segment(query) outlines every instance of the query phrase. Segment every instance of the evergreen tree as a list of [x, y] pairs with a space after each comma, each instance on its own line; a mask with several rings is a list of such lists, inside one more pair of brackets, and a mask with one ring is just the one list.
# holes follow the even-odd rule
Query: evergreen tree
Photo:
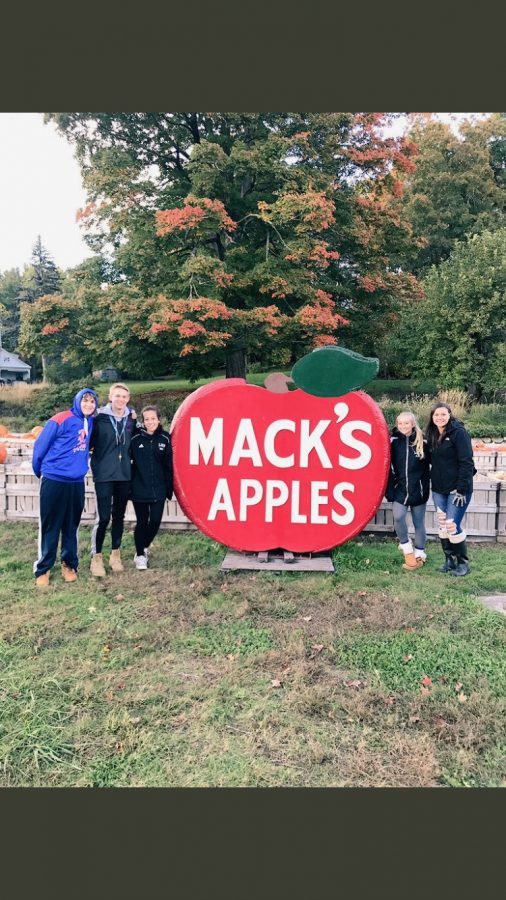
[[61, 280], [59, 272], [54, 262], [49, 253], [43, 245], [39, 234], [32, 250], [31, 263], [33, 270], [34, 293], [32, 299], [37, 299], [43, 296], [57, 294], [61, 291]]

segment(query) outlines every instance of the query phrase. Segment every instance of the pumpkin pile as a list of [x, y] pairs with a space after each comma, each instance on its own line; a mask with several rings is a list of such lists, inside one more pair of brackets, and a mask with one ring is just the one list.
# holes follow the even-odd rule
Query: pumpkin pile
[[12, 432], [4, 425], [0, 424], [0, 465], [6, 463], [10, 450], [12, 449], [9, 445], [9, 441], [15, 442], [20, 440], [27, 441], [34, 441], [43, 430], [43, 426], [37, 425], [28, 432], [22, 433], [16, 433]]

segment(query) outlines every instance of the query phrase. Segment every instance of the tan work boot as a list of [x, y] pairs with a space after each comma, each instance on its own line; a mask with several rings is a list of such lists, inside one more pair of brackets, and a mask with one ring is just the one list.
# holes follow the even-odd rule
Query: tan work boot
[[106, 573], [105, 568], [103, 562], [103, 557], [102, 553], [94, 553], [91, 558], [90, 571], [93, 576], [98, 577], [105, 577]]
[[423, 559], [415, 557], [414, 553], [413, 552], [409, 553], [404, 553], [404, 562], [401, 567], [406, 570], [413, 570], [419, 568], [423, 566]]
[[77, 579], [77, 572], [69, 566], [64, 562], [62, 562], [61, 569], [62, 574], [64, 581], [68, 583], [75, 582]]
[[111, 552], [109, 559], [109, 564], [113, 572], [120, 572], [124, 571], [124, 567], [122, 563], [121, 558], [120, 549], [111, 550]]
[[40, 588], [49, 586], [49, 581], [50, 575], [49, 571], [47, 571], [36, 578], [36, 585]]

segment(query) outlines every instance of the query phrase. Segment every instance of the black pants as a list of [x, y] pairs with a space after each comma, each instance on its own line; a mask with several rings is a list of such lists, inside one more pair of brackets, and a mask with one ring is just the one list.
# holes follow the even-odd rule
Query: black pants
[[61, 534], [61, 560], [74, 570], [78, 569], [78, 529], [85, 502], [85, 491], [84, 482], [59, 482], [42, 476], [40, 490], [39, 547], [39, 557], [34, 566], [34, 574], [36, 578], [53, 568], [56, 559], [59, 539]]
[[150, 546], [159, 529], [165, 505], [165, 500], [150, 502], [143, 502], [133, 501], [137, 522], [134, 532], [134, 537], [137, 555], [144, 555], [144, 550]]
[[125, 512], [130, 493], [131, 483], [127, 481], [114, 481], [112, 482], [96, 482], [95, 487], [97, 506], [97, 519], [92, 532], [91, 545], [91, 553], [101, 553], [107, 527], [112, 515], [111, 536], [111, 549], [120, 549], [123, 532]]

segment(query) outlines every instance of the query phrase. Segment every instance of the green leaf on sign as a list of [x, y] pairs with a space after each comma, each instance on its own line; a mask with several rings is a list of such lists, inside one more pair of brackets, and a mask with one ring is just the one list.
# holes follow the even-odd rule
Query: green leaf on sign
[[355, 352], [340, 346], [332, 346], [318, 349], [303, 357], [295, 364], [292, 370], [292, 378], [297, 387], [310, 394], [321, 397], [337, 397], [359, 388], [370, 381], [377, 375], [379, 368], [379, 360], [375, 358], [367, 358]]

